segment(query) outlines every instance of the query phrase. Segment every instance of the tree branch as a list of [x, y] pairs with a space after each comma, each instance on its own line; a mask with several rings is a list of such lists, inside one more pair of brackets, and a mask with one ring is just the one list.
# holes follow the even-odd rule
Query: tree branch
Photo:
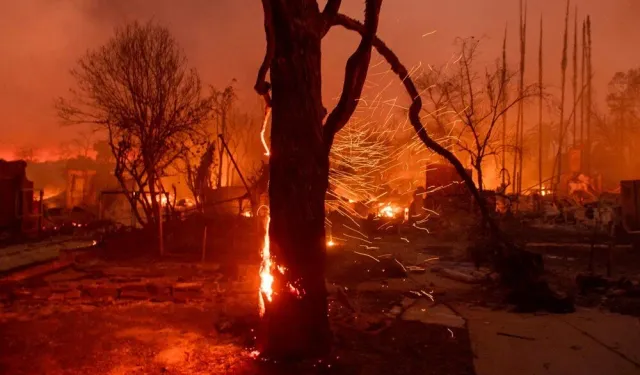
[[264, 15], [264, 24], [266, 39], [266, 50], [264, 58], [258, 72], [256, 83], [254, 88], [258, 94], [264, 97], [267, 108], [271, 108], [271, 98], [269, 92], [271, 87], [270, 83], [266, 81], [266, 75], [270, 67], [275, 51], [275, 32], [273, 26], [273, 12], [271, 0], [262, 0]]
[[[412, 103], [409, 110], [409, 118], [410, 122], [414, 128], [418, 137], [427, 147], [443, 157], [452, 164], [478, 203], [481, 212], [483, 217], [489, 225], [494, 235], [499, 238], [500, 232], [496, 224], [492, 219], [488, 210], [485, 199], [481, 196], [479, 191], [461, 163], [453, 154], [430, 137], [421, 122], [420, 113], [422, 106], [422, 101], [419, 93], [405, 66], [400, 61], [393, 51], [386, 46], [378, 37], [374, 37], [373, 41], [373, 45], [376, 49], [385, 59], [390, 65], [392, 70], [399, 77], [411, 99]], [[359, 33], [363, 36], [367, 34], [367, 30], [363, 24], [353, 19], [341, 14], [336, 17], [336, 24], [348, 29]]]
[[334, 19], [338, 13], [342, 2], [342, 0], [328, 0], [323, 10], [322, 14], [325, 20], [325, 25], [322, 34], [323, 38], [327, 33], [331, 27], [334, 21]]
[[[348, 60], [346, 65], [344, 83], [341, 96], [337, 105], [329, 115], [324, 126], [323, 133], [325, 145], [327, 152], [330, 150], [336, 133], [345, 126], [357, 107], [367, 75], [371, 57], [372, 44], [376, 34], [379, 22], [379, 16], [382, 0], [367, 0], [365, 10], [365, 22], [362, 26], [361, 41], [357, 49]], [[336, 18], [341, 17], [337, 14]]]

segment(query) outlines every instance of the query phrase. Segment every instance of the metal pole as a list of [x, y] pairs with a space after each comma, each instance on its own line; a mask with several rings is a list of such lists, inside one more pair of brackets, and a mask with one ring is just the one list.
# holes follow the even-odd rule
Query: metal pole
[[44, 206], [43, 202], [44, 192], [43, 190], [40, 190], [39, 199], [39, 207], [38, 226], [38, 232], [40, 236], [42, 233], [42, 226], [44, 211]]
[[245, 187], [247, 191], [247, 193], [251, 194], [250, 189], [239, 168], [237, 164], [226, 143], [222, 134], [219, 134], [219, 137], [223, 146], [227, 152], [227, 153], [229, 157], [240, 177], [242, 182]]
[[207, 225], [205, 224], [203, 233], [202, 248], [202, 255], [201, 262], [203, 263], [205, 262], [206, 254], [207, 235]]
[[[161, 258], [164, 254], [163, 230], [163, 217], [162, 206], [161, 202], [158, 202], [159, 219], [158, 220], [159, 241], [159, 249]], [[154, 198], [151, 199], [155, 199], [155, 196]]]

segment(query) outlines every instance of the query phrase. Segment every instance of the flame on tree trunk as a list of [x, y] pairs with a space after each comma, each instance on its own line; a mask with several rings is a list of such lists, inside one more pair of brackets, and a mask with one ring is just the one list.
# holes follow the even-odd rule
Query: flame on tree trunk
[[[345, 125], [355, 109], [363, 87], [371, 56], [372, 40], [376, 30], [381, 0], [367, 0], [365, 22], [369, 31], [347, 63], [343, 92], [336, 107], [323, 123], [326, 111], [322, 103], [321, 80], [321, 43], [340, 7], [340, 1], [329, 0], [323, 12], [319, 11], [316, 0], [285, 1], [281, 0], [263, 0], [267, 41], [266, 55], [258, 74], [255, 90], [264, 97], [272, 119], [271, 129], [270, 173], [269, 193], [270, 205], [261, 271], [261, 326], [258, 336], [257, 348], [262, 356], [276, 359], [291, 359], [327, 356], [332, 338], [328, 318], [327, 293], [324, 279], [326, 246], [325, 231], [325, 198], [329, 175], [329, 153], [335, 134]], [[271, 83], [266, 82], [266, 72], [270, 71]]]
[[[269, 198], [270, 196], [270, 223], [268, 231], [272, 263], [283, 268], [283, 273], [272, 267], [273, 299], [265, 304], [262, 330], [258, 347], [262, 354], [271, 357], [295, 356], [310, 353], [322, 354], [328, 348], [331, 337], [328, 320], [324, 272], [325, 254], [324, 201], [328, 178], [328, 159], [322, 136], [324, 110], [321, 99], [321, 35], [304, 25], [295, 25], [285, 16], [308, 17], [301, 9], [302, 14], [286, 15], [275, 10], [273, 23], [276, 40], [271, 69], [271, 80], [273, 87]], [[304, 294], [303, 298], [289, 291], [288, 285], [300, 282], [300, 287]]]

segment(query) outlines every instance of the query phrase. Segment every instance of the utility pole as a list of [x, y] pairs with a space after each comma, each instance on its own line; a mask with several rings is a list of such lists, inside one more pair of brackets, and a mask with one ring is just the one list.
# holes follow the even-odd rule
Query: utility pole
[[573, 147], [575, 148], [577, 145], [577, 117], [575, 114], [575, 110], [578, 103], [577, 76], [578, 65], [577, 64], [578, 42], [578, 9], [576, 5], [575, 9], [574, 20], [574, 33], [573, 56], [573, 73], [572, 82], [574, 110], [573, 121]]
[[592, 48], [591, 21], [590, 16], [587, 16], [587, 41], [588, 45], [587, 50], [587, 119], [586, 123], [587, 131], [587, 153], [587, 175], [590, 176], [591, 170], [591, 128], [592, 106], [592, 81], [593, 77], [592, 56]]
[[506, 144], [507, 122], [507, 110], [506, 110], [508, 103], [508, 91], [506, 87], [506, 81], [507, 67], [506, 54], [507, 32], [507, 28], [505, 25], [505, 32], [503, 41], [502, 58], [502, 78], [503, 91], [502, 104], [505, 109], [502, 118], [502, 170], [501, 168], [502, 185], [506, 191]]
[[569, 18], [570, 0], [567, 1], [565, 20], [565, 27], [563, 45], [563, 52], [561, 64], [562, 81], [561, 88], [560, 120], [559, 123], [558, 149], [557, 160], [557, 171], [556, 194], [560, 191], [562, 176], [563, 147], [564, 125], [564, 112], [566, 80], [567, 59], [568, 37], [568, 26]]
[[539, 188], [541, 192], [543, 188], [542, 181], [543, 147], [542, 120], [543, 122], [543, 94], [542, 90], [543, 80], [543, 18], [541, 15], [540, 24], [539, 59], [538, 58], [539, 70], [539, 112], [538, 137], [539, 135], [538, 144], [539, 148], [538, 153], [538, 166]]

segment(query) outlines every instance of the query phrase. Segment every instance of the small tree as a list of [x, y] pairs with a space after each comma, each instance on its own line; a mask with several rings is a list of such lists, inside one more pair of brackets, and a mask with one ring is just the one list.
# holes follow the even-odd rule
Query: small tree
[[37, 150], [32, 147], [28, 146], [24, 146], [17, 148], [14, 153], [15, 157], [22, 160], [23, 160], [29, 163], [38, 162], [39, 160], [36, 154], [37, 154]]
[[625, 165], [629, 162], [627, 155], [635, 149], [636, 137], [633, 136], [637, 131], [640, 126], [640, 68], [636, 69], [631, 69], [626, 72], [617, 72], [610, 81], [608, 88], [607, 103], [614, 129], [611, 129], [615, 137], [615, 146], [622, 154]]
[[430, 70], [419, 81], [423, 89], [423, 97], [429, 106], [425, 110], [432, 122], [432, 128], [438, 138], [448, 139], [447, 143], [455, 151], [466, 153], [477, 176], [477, 186], [481, 191], [484, 187], [482, 166], [488, 157], [498, 158], [503, 147], [508, 147], [513, 151], [514, 147], [502, 144], [498, 125], [503, 115], [510, 109], [528, 98], [536, 95], [540, 88], [536, 85], [526, 86], [520, 94], [516, 89], [507, 99], [507, 94], [513, 86], [516, 75], [507, 71], [505, 62], [497, 62], [494, 69], [486, 69], [482, 76], [474, 69], [478, 52], [479, 40], [471, 38], [460, 40], [460, 58], [451, 70], [439, 69]]
[[[115, 159], [115, 174], [131, 205], [137, 220], [143, 225], [150, 225], [160, 220], [159, 200], [157, 195], [166, 194], [161, 179], [178, 158], [182, 155], [190, 140], [202, 135], [202, 124], [212, 115], [212, 96], [203, 95], [201, 81], [196, 71], [188, 68], [185, 56], [167, 29], [152, 23], [141, 24], [134, 22], [116, 30], [115, 36], [99, 49], [88, 51], [71, 72], [77, 83], [77, 89], [70, 89], [70, 98], [58, 100], [57, 107], [61, 118], [68, 123], [85, 123], [94, 124], [106, 131], [110, 147]], [[143, 216], [138, 210], [139, 206], [142, 210]]]

